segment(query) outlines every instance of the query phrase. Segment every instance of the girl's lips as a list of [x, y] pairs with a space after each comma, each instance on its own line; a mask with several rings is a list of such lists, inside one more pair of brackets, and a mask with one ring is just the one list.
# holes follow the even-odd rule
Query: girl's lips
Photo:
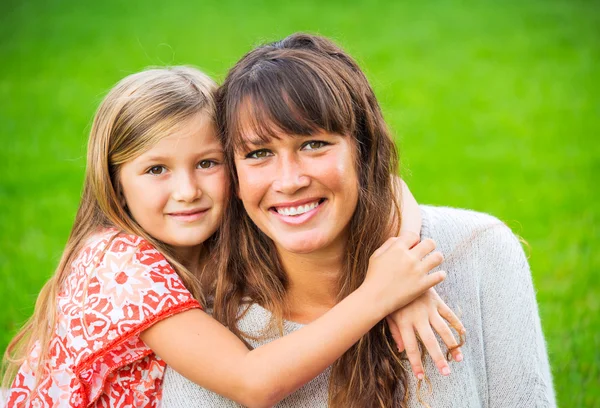
[[169, 216], [178, 221], [185, 222], [193, 222], [202, 218], [208, 211], [208, 209], [198, 209], [200, 210], [182, 212], [172, 213], [168, 213]]
[[[287, 224], [294, 225], [299, 225], [309, 221], [311, 219], [319, 212], [320, 212], [327, 200], [325, 199], [320, 199], [318, 205], [314, 208], [300, 215], [286, 215], [280, 214], [273, 206], [268, 210], [277, 217], [283, 222]], [[298, 202], [297, 206], [303, 203], [302, 202]], [[308, 200], [305, 202], [308, 203], [312, 201]]]

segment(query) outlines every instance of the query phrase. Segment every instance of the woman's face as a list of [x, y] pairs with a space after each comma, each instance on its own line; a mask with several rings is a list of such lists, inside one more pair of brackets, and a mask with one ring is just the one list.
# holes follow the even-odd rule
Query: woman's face
[[279, 250], [305, 254], [317, 251], [343, 248], [347, 238], [348, 227], [356, 207], [358, 198], [358, 178], [355, 166], [354, 153], [355, 147], [351, 137], [324, 132], [311, 136], [280, 135], [265, 143], [251, 133], [243, 135], [248, 143], [248, 148], [236, 153], [235, 161], [239, 183], [238, 195], [251, 219], [276, 245]]
[[124, 201], [130, 213], [140, 226], [153, 237], [177, 248], [188, 248], [198, 246], [211, 236], [219, 227], [228, 190], [228, 179], [223, 160], [223, 151], [215, 133], [215, 127], [212, 120], [203, 114], [198, 114], [181, 125], [174, 133], [159, 140], [154, 146], [137, 157], [121, 166], [119, 175]]

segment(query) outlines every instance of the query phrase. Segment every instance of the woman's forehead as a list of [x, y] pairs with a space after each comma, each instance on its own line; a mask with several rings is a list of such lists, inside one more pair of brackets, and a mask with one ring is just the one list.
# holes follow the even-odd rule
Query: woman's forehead
[[[262, 103], [247, 98], [233, 114], [229, 128], [231, 140], [235, 148], [249, 145], [260, 146], [285, 137], [303, 137], [315, 135], [327, 131], [322, 128], [304, 112], [293, 106], [280, 106], [275, 109]], [[282, 101], [284, 105], [288, 104]]]

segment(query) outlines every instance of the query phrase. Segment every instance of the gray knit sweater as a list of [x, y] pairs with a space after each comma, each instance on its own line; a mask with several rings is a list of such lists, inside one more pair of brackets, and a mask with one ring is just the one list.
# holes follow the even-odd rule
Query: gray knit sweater
[[[460, 317], [467, 330], [466, 344], [463, 348], [464, 360], [460, 363], [451, 363], [452, 374], [448, 377], [441, 377], [429, 356], [424, 369], [431, 381], [433, 391], [421, 391], [423, 400], [433, 407], [552, 407], [556, 405], [549, 364], [528, 263], [518, 240], [504, 223], [489, 215], [463, 210], [422, 206], [422, 238], [430, 237], [436, 241], [438, 248], [446, 258], [440, 269], [447, 271], [447, 279], [435, 288], [441, 297]], [[168, 367], [163, 384], [163, 408], [216, 407], [237, 407], [238, 405], [191, 382]], [[277, 405], [277, 407], [326, 407], [327, 403], [329, 369]], [[268, 311], [254, 304], [238, 325], [244, 331], [256, 336], [267, 325], [270, 315]], [[422, 407], [416, 397], [416, 382], [413, 375], [409, 374], [409, 407]], [[287, 334], [303, 326], [287, 321], [284, 327]], [[256, 347], [271, 340], [249, 342]]]

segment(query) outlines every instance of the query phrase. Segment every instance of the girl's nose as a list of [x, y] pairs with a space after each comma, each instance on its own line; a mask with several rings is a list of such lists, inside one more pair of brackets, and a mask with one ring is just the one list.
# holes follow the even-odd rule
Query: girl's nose
[[175, 200], [179, 201], [188, 202], [192, 202], [198, 199], [202, 194], [202, 190], [197, 182], [194, 174], [190, 174], [186, 172], [178, 175], [177, 180], [176, 178], [174, 189], [172, 195]]

